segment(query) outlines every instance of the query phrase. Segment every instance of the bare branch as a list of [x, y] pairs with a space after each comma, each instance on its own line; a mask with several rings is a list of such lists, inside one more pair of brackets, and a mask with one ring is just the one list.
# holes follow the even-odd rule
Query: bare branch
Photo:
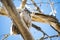
[[33, 40], [33, 38], [28, 30], [27, 26], [25, 25], [23, 20], [22, 20], [20, 16], [16, 10], [16, 9], [12, 1], [13, 0], [1, 0], [1, 1], [4, 5], [8, 11], [9, 12], [9, 16], [12, 18], [14, 23], [16, 24], [18, 29], [19, 29], [19, 33], [20, 31], [22, 35], [24, 39], [25, 40]]
[[22, 0], [22, 2], [20, 6], [20, 11], [24, 8], [27, 1], [28, 0]]
[[41, 13], [42, 13], [40, 9], [34, 1], [35, 0], [31, 0], [33, 4], [36, 8], [36, 10], [40, 12]]
[[[50, 38], [59, 37], [59, 35], [52, 35], [54, 36], [49, 36]], [[47, 37], [43, 38], [45, 39], [49, 38]]]
[[4, 34], [4, 38], [1, 40], [4, 40], [11, 34]]
[[57, 30], [58, 33], [60, 33], [60, 24], [56, 18], [55, 17], [43, 14], [38, 14], [37, 12], [34, 16], [32, 13], [31, 17], [32, 15], [32, 20], [38, 22], [42, 22], [43, 23], [50, 24], [51, 25], [53, 29]]
[[40, 31], [44, 34], [42, 35], [47, 35], [48, 36], [42, 29], [34, 24], [32, 24], [32, 28], [33, 27], [39, 31]]

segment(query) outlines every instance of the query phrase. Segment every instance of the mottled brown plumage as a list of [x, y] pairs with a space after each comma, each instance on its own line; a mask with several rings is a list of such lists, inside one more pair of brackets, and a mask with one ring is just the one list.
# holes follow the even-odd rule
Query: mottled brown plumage
[[[23, 19], [28, 28], [32, 25], [31, 22], [31, 17], [29, 13], [30, 13], [27, 9], [26, 7], [22, 12], [19, 12], [21, 19]], [[9, 33], [14, 34], [20, 34], [19, 30], [18, 29], [14, 23], [11, 28], [11, 32]]]

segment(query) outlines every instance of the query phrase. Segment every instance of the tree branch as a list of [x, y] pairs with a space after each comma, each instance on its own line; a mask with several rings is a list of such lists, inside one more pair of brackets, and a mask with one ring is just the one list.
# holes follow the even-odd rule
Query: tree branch
[[44, 34], [42, 35], [47, 35], [48, 36], [42, 29], [34, 24], [32, 24], [32, 28], [33, 27], [39, 31], [40, 31]]
[[34, 1], [35, 0], [31, 0], [33, 4], [36, 8], [36, 10], [40, 12], [41, 13], [42, 13], [40, 9]]
[[8, 15], [4, 9], [5, 8], [1, 8], [0, 15], [8, 16]]
[[35, 13], [36, 14], [31, 14], [32, 20], [33, 21], [40, 22], [48, 24], [50, 24], [53, 29], [56, 30], [57, 30], [57, 31], [60, 35], [60, 24], [56, 18], [55, 17], [43, 14]]
[[17, 26], [18, 30], [19, 28], [19, 33], [20, 31], [22, 35], [24, 39], [25, 40], [33, 40], [33, 38], [28, 30], [27, 26], [25, 25], [23, 20], [22, 20], [20, 16], [16, 10], [16, 9], [12, 1], [13, 0], [1, 0], [1, 1], [4, 5], [8, 11], [9, 13], [9, 15], [13, 21]]
[[54, 35], [52, 36], [47, 37], [43, 38], [46, 39], [50, 37], [51, 38], [55, 37], [59, 37], [59, 35]]
[[20, 6], [20, 11], [24, 8], [27, 1], [28, 0], [22, 0], [22, 2]]
[[4, 40], [9, 36], [11, 35], [9, 34], [4, 34], [4, 38], [1, 40]]

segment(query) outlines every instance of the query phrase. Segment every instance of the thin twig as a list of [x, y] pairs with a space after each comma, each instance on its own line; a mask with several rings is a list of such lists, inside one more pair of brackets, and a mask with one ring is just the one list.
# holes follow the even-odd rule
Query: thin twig
[[4, 38], [1, 40], [4, 40], [11, 34], [4, 34]]
[[41, 31], [43, 34], [48, 36], [41, 28], [34, 24], [32, 24], [32, 28], [33, 27], [39, 31]]
[[31, 0], [33, 4], [36, 8], [36, 10], [40, 12], [40, 15], [42, 13], [40, 9], [34, 1], [35, 0]]
[[[59, 37], [59, 35], [52, 35], [54, 36], [49, 36], [50, 38]], [[49, 38], [47, 37], [43, 38], [45, 39]]]

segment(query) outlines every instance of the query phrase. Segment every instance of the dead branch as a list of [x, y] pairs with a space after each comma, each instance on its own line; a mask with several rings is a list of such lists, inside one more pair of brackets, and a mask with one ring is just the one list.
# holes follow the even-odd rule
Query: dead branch
[[57, 19], [56, 17], [55, 19], [55, 17], [43, 14], [35, 13], [37, 14], [32, 14], [31, 16], [33, 21], [40, 22], [44, 23], [49, 24], [51, 25], [53, 29], [57, 30], [58, 33], [60, 33], [60, 24]]
[[9, 15], [13, 21], [17, 26], [18, 30], [19, 28], [19, 33], [20, 31], [22, 35], [24, 39], [25, 40], [33, 40], [33, 38], [28, 30], [27, 26], [25, 25], [23, 20], [22, 20], [20, 16], [16, 10], [16, 9], [12, 1], [13, 0], [1, 0], [1, 1], [4, 5], [8, 11], [9, 13]]

